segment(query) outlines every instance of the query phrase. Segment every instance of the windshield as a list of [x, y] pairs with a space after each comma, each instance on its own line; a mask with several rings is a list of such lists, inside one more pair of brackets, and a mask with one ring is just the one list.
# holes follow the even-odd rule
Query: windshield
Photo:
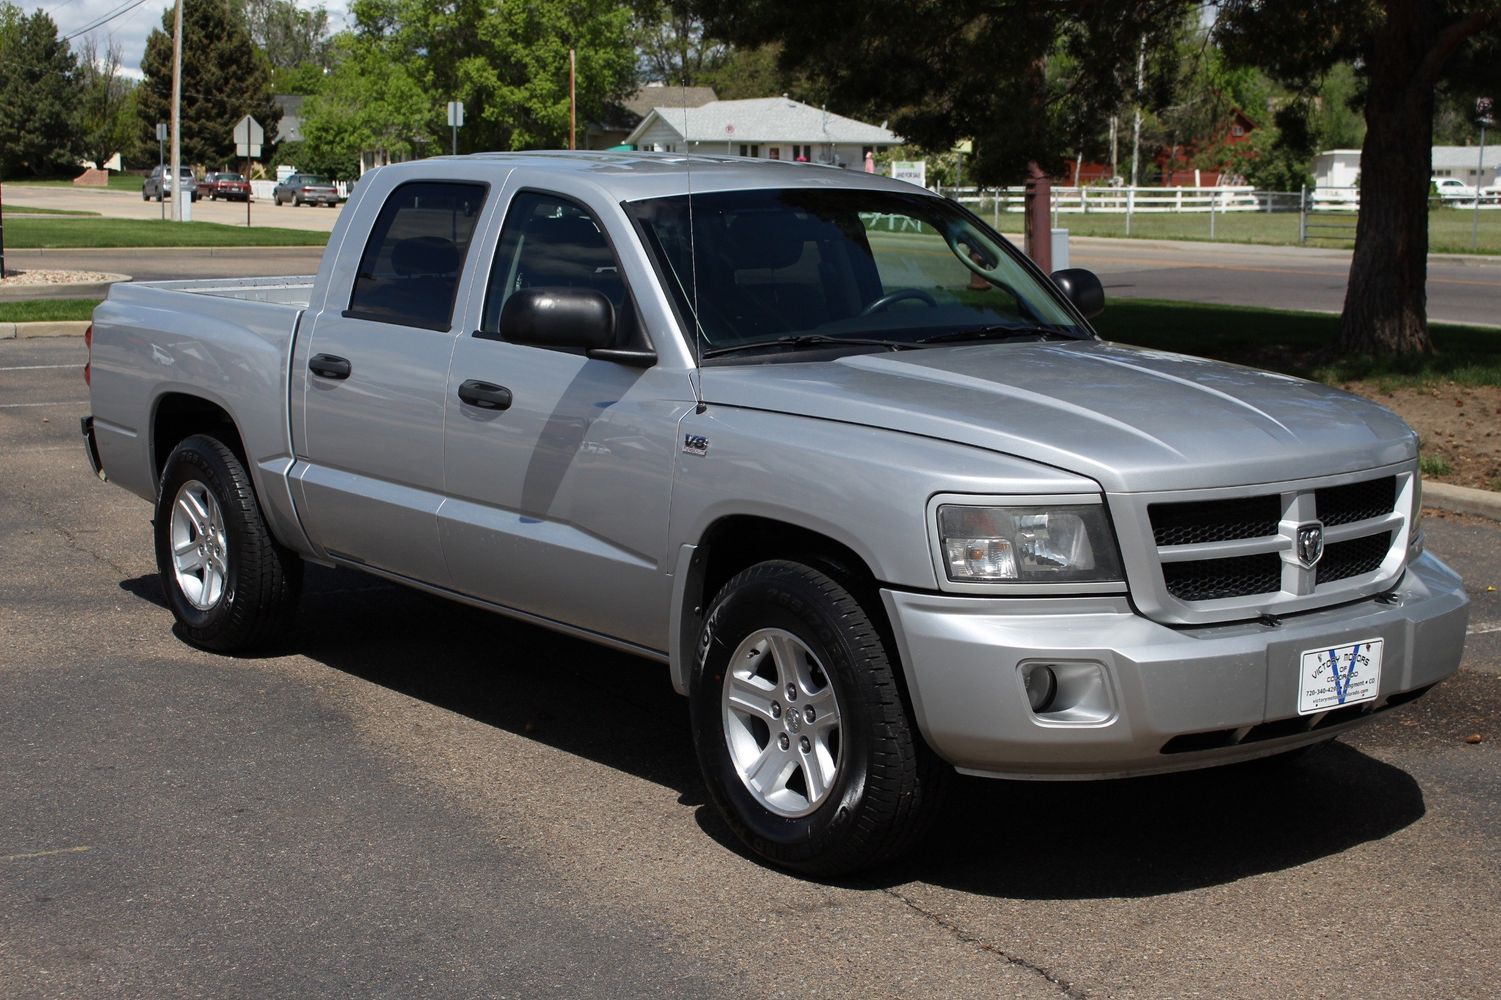
[[927, 343], [1010, 336], [1091, 336], [1056, 296], [1030, 275], [1014, 250], [951, 203], [931, 196], [866, 190], [783, 189], [707, 193], [692, 196], [691, 214], [687, 195], [629, 203], [683, 318], [699, 324], [696, 347], [702, 358], [766, 348], [861, 346], [912, 347]]

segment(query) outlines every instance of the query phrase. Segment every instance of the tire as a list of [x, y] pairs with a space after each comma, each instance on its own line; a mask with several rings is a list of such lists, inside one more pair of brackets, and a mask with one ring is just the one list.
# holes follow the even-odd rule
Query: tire
[[[925, 746], [908, 712], [895, 673], [897, 668], [871, 615], [849, 591], [824, 573], [793, 561], [772, 561], [754, 565], [727, 582], [714, 601], [701, 633], [690, 691], [693, 739], [711, 799], [739, 839], [758, 856], [776, 865], [821, 877], [833, 877], [882, 864], [909, 850], [926, 833], [952, 771]], [[796, 685], [795, 697], [787, 697], [789, 683]]]
[[143, 188], [142, 194], [142, 198], [143, 202], [149, 202], [150, 198], [147, 192]]
[[195, 435], [179, 443], [167, 460], [160, 484], [154, 523], [156, 557], [165, 597], [185, 639], [194, 645], [218, 652], [245, 652], [262, 646], [283, 635], [294, 613], [301, 587], [302, 561], [271, 537], [244, 465], [220, 440], [204, 435]]
[[294, 194], [292, 198], [292, 204], [294, 208], [299, 208], [303, 206], [303, 201], [300, 195]]

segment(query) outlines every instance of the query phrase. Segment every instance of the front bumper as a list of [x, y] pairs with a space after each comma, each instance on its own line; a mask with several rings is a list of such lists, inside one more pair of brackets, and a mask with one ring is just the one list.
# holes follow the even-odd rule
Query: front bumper
[[[1182, 770], [1262, 756], [1327, 738], [1455, 673], [1463, 651], [1469, 604], [1458, 575], [1426, 553], [1410, 565], [1398, 586], [1381, 600], [1372, 599], [1284, 618], [1276, 625], [1259, 622], [1172, 629], [1137, 615], [1123, 596], [1031, 599], [973, 598], [883, 590], [883, 599], [895, 633], [919, 726], [932, 749], [964, 772], [1023, 778], [1095, 778]], [[1386, 640], [1377, 699], [1318, 715], [1298, 715], [1298, 682], [1301, 653], [1375, 638]], [[1028, 703], [1019, 667], [1035, 661], [1098, 666], [1105, 682], [1095, 701], [1108, 707], [1091, 718], [1071, 720], [1034, 715]]]

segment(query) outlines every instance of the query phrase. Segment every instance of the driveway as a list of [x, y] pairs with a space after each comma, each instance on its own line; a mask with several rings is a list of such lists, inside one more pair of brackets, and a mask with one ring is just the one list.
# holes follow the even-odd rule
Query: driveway
[[78, 340], [0, 342], [0, 806], [0, 982], [7, 997], [901, 997], [1493, 997], [1501, 977], [1501, 733], [1501, 595], [1501, 528], [1490, 522], [1429, 518], [1429, 545], [1464, 570], [1476, 600], [1471, 646], [1459, 676], [1298, 767], [1249, 767], [1122, 782], [1062, 784], [961, 781], [931, 842], [912, 861], [856, 882], [817, 884], [764, 868], [742, 854], [703, 796], [684, 709], [661, 667], [348, 572], [311, 570], [297, 630], [281, 649], [259, 659], [207, 655], [176, 639], [153, 574], [148, 504], [88, 474], [76, 422], [87, 409]]

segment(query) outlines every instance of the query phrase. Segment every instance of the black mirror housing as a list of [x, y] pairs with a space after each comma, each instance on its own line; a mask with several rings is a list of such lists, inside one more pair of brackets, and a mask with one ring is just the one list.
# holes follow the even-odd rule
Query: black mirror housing
[[1054, 272], [1051, 276], [1053, 282], [1086, 318], [1092, 318], [1100, 314], [1105, 306], [1105, 296], [1102, 284], [1097, 276], [1089, 270], [1080, 268], [1070, 268]]
[[603, 349], [613, 345], [615, 334], [615, 310], [608, 298], [597, 290], [587, 289], [543, 287], [517, 290], [506, 301], [500, 316], [500, 334], [505, 341], [525, 345], [555, 348]]

